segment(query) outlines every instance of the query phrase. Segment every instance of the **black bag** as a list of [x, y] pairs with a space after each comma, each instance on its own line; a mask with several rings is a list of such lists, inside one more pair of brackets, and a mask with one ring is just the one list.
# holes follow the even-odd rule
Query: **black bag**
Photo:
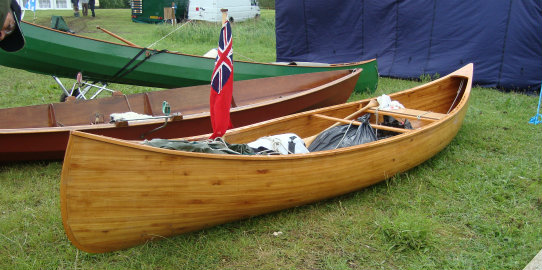
[[[390, 116], [383, 116], [384, 120], [380, 125], [399, 128], [408, 129], [413, 129], [409, 120], [405, 120], [404, 122], [401, 122]], [[393, 131], [382, 130], [378, 130], [376, 133], [378, 140], [384, 139], [390, 137], [401, 134]]]
[[370, 142], [377, 140], [374, 130], [368, 123], [371, 114], [366, 114], [356, 120], [362, 123], [360, 126], [354, 125], [342, 125], [331, 128], [319, 134], [316, 138], [310, 145], [308, 149], [310, 152], [327, 150], [340, 148], [357, 145]]

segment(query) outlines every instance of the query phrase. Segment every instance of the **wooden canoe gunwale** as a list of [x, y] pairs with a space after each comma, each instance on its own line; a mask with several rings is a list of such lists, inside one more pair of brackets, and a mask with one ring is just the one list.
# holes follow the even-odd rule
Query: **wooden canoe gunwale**
[[[451, 81], [446, 85], [459, 85], [459, 79], [467, 80], [460, 92], [462, 96], [454, 108], [440, 120], [426, 124], [420, 128], [389, 138], [361, 145], [311, 153], [280, 156], [241, 156], [195, 153], [162, 149], [122, 140], [76, 131], [72, 131], [61, 176], [60, 193], [63, 225], [70, 241], [79, 249], [89, 252], [106, 252], [130, 247], [154, 239], [157, 235], [164, 237], [200, 229], [231, 221], [271, 212], [341, 195], [376, 183], [419, 165], [446, 147], [458, 132], [465, 117], [472, 84], [472, 64], [461, 70], [467, 75], [447, 76], [434, 82]], [[234, 140], [241, 140], [243, 133], [248, 133], [247, 137], [256, 136], [261, 129], [284, 125], [297, 119], [307, 120], [314, 113], [333, 115], [336, 110], [342, 115], [348, 115], [370, 101], [365, 100], [287, 116], [232, 130], [227, 133]], [[89, 162], [101, 157], [100, 153], [105, 149], [117, 154], [98, 164]], [[128, 166], [137, 159], [146, 162], [145, 168]], [[409, 96], [410, 89], [389, 96]], [[442, 99], [448, 101], [452, 96], [447, 90]], [[111, 168], [102, 169], [103, 165], [116, 161]], [[318, 123], [318, 127], [329, 127], [327, 119], [325, 124]], [[363, 173], [359, 173], [355, 166], [361, 166]], [[449, 109], [436, 107], [439, 112]], [[112, 211], [110, 203], [117, 204]], [[439, 102], [439, 97], [429, 101]], [[114, 196], [113, 201], [108, 201], [109, 196]], [[131, 175], [139, 178], [128, 180]], [[143, 204], [141, 209], [133, 205]], [[145, 204], [154, 202], [152, 206]]]

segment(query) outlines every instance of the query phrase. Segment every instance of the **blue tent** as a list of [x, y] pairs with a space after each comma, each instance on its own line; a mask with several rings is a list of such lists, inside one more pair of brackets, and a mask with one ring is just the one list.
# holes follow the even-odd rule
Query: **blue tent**
[[452, 0], [441, 1], [433, 0], [343, 0], [339, 1], [319, 0], [276, 0], [276, 41], [277, 61], [308, 61], [330, 63], [349, 62], [377, 58], [380, 75], [401, 78], [418, 78], [424, 74], [432, 75], [436, 74], [445, 75], [470, 62], [475, 64], [474, 83], [486, 87], [495, 87], [507, 89], [539, 89], [542, 76], [542, 1], [532, 0], [484, 0], [474, 1]]

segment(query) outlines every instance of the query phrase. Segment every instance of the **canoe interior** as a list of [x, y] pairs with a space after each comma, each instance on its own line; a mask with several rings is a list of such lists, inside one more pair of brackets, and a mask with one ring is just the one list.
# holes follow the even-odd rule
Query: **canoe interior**
[[[167, 100], [170, 105], [172, 113], [179, 113], [185, 115], [209, 112], [209, 102], [210, 86], [204, 85], [127, 95], [122, 95], [90, 100], [84, 100], [0, 109], [0, 129], [15, 129], [49, 127], [89, 125], [104, 123], [109, 123], [111, 113], [133, 112], [155, 116], [162, 116], [162, 102]], [[269, 101], [290, 95], [322, 85], [345, 76], [351, 72], [349, 69], [327, 72], [303, 74], [295, 77], [287, 76], [241, 81], [234, 81], [233, 103], [238, 107]]]
[[[393, 100], [397, 100], [407, 108], [415, 109], [421, 111], [425, 114], [429, 112], [437, 114], [445, 115], [454, 110], [463, 98], [467, 87], [468, 78], [461, 76], [450, 76], [442, 80], [437, 84], [430, 84], [395, 94], [389, 95]], [[292, 132], [303, 138], [312, 136], [317, 134], [335, 122], [315, 117], [310, 114], [304, 114], [301, 116], [283, 121], [276, 121], [265, 126], [265, 129], [260, 128], [254, 129], [246, 129], [241, 132], [232, 132], [227, 134], [227, 141], [231, 143], [247, 143], [255, 140], [261, 137], [275, 134], [279, 134]], [[334, 106], [327, 109], [320, 110], [318, 113], [337, 118], [342, 118], [353, 113], [367, 104], [368, 100], [357, 103], [353, 103], [348, 106]], [[414, 115], [414, 119], [408, 119], [414, 128], [420, 128], [433, 122], [423, 118], [417, 119], [417, 115]], [[370, 119], [371, 124], [376, 122], [375, 118], [377, 114], [373, 113]], [[383, 122], [383, 114], [378, 114], [379, 122]], [[193, 139], [201, 139], [201, 137], [196, 137]]]

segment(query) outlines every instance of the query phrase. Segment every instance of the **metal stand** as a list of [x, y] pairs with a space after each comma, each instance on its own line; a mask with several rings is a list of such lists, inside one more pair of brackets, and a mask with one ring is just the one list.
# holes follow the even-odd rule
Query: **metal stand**
[[[61, 88], [63, 90], [63, 94], [67, 97], [74, 96], [78, 99], [84, 99], [84, 100], [96, 98], [99, 94], [105, 91], [112, 93], [116, 91], [107, 88], [107, 83], [97, 82], [90, 83], [86, 81], [81, 81], [79, 75], [77, 81], [73, 85], [69, 91], [56, 76], [52, 76], [53, 78]], [[91, 97], [87, 97], [88, 94]]]

